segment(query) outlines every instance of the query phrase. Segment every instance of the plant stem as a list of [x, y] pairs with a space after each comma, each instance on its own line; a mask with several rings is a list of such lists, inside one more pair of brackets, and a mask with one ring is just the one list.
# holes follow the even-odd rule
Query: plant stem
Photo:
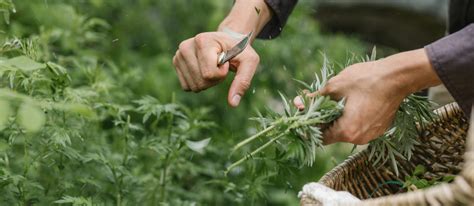
[[274, 142], [283, 136], [287, 134], [287, 132], [285, 132], [273, 138], [266, 143], [255, 150], [248, 155], [247, 155], [239, 160], [235, 162], [226, 169], [225, 174], [225, 175], [234, 168], [241, 164], [248, 159], [253, 156], [260, 152], [269, 146]]
[[160, 181], [161, 190], [160, 193], [160, 201], [163, 202], [166, 200], [166, 179], [168, 167], [169, 162], [169, 158], [170, 154], [168, 153], [166, 156], [164, 166], [162, 169]]
[[[166, 201], [166, 179], [168, 168], [170, 161], [171, 156], [171, 152], [168, 152], [166, 155], [163, 168], [162, 170], [160, 182], [161, 189], [160, 194], [160, 200], [162, 203]], [[167, 130], [168, 134], [168, 144], [171, 144], [172, 137], [173, 133], [173, 129], [174, 115], [172, 114], [171, 113], [168, 120], [169, 122]], [[176, 97], [175, 98], [175, 93], [172, 93], [171, 102], [171, 103], [175, 103]]]
[[277, 124], [273, 124], [275, 125], [270, 126], [254, 135], [240, 142], [236, 145], [233, 147], [233, 151], [234, 151], [247, 144], [257, 138], [266, 133], [270, 131], [274, 128], [275, 128]]

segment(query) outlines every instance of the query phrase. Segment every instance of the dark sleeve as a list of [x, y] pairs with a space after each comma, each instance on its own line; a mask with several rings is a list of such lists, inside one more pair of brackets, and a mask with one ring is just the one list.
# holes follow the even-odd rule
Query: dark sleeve
[[272, 16], [271, 20], [267, 23], [257, 37], [263, 39], [271, 39], [276, 37], [279, 35], [287, 21], [288, 18], [296, 4], [298, 0], [264, 0], [269, 7], [272, 12]]
[[466, 116], [469, 116], [474, 100], [474, 23], [472, 23], [459, 31], [443, 38], [425, 47], [429, 58], [437, 74], [448, 90], [463, 110]]

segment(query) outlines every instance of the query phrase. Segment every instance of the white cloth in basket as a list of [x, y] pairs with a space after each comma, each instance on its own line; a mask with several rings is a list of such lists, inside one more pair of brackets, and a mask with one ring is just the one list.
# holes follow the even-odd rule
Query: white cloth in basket
[[304, 185], [302, 191], [299, 192], [298, 197], [301, 198], [303, 194], [313, 199], [317, 200], [323, 204], [321, 205], [328, 206], [339, 205], [355, 203], [362, 201], [348, 192], [344, 191], [336, 191], [326, 186], [319, 183], [312, 182]]

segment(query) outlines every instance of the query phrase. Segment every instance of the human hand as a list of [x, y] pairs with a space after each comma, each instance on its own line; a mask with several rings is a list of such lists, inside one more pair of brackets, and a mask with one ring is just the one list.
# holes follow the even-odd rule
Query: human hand
[[259, 63], [259, 56], [249, 44], [243, 52], [224, 64], [219, 66], [217, 65], [218, 59], [218, 55], [222, 52], [230, 49], [238, 43], [238, 40], [223, 32], [209, 32], [199, 34], [192, 38], [186, 40], [181, 43], [173, 59], [173, 63], [175, 67], [182, 89], [186, 91], [200, 92], [219, 83], [225, 79], [228, 73], [229, 69], [236, 72], [236, 74], [228, 92], [228, 102], [230, 106], [237, 107], [245, 92], [250, 87], [251, 81]]
[[[342, 116], [333, 123], [328, 129], [324, 131], [324, 144], [330, 144], [336, 142], [348, 142], [356, 144], [365, 144], [383, 134], [391, 124], [399, 107], [400, 104], [406, 96], [421, 89], [436, 85], [441, 82], [433, 70], [424, 50], [421, 49], [408, 52], [402, 53], [376, 61], [355, 64], [348, 67], [339, 74], [329, 80], [325, 86], [318, 93], [321, 95], [328, 95], [333, 99], [338, 100], [342, 98], [346, 98], [345, 106]], [[296, 97], [294, 100], [294, 105], [300, 109], [305, 109], [300, 97]], [[313, 93], [308, 96], [315, 96], [315, 93]]]

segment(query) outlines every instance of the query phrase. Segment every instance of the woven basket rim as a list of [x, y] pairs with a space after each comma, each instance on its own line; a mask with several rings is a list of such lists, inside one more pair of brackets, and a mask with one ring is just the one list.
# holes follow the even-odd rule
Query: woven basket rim
[[[462, 169], [453, 182], [449, 183], [445, 183], [432, 187], [426, 189], [403, 193], [395, 194], [373, 198], [365, 199], [361, 202], [353, 204], [356, 205], [442, 205], [473, 205], [474, 201], [474, 113], [474, 104], [470, 122], [466, 123], [470, 126], [464, 143], [465, 147], [463, 165]], [[341, 177], [347, 169], [353, 168], [361, 158], [367, 158], [369, 151], [367, 148], [350, 156], [343, 162], [324, 175], [319, 181], [319, 183], [328, 186], [333, 184], [335, 178]], [[451, 121], [455, 116], [456, 118], [463, 114], [459, 106], [455, 103], [450, 103], [434, 111], [438, 116], [436, 121], [426, 126], [428, 127], [435, 126], [436, 122]], [[303, 194], [300, 201], [301, 205], [321, 205], [319, 201]], [[334, 202], [335, 206], [340, 203]], [[422, 131], [425, 129], [421, 127]]]
[[[348, 158], [321, 177], [319, 181], [317, 182], [327, 185], [331, 180], [333, 178], [342, 170], [350, 165], [353, 165], [353, 163], [364, 156], [369, 154], [369, 151], [366, 147], [365, 149], [354, 154], [349, 156]], [[457, 112], [460, 108], [458, 104], [454, 102], [449, 104], [448, 104], [433, 111], [438, 115], [438, 116], [441, 121], [446, 120], [450, 117], [453, 112]]]

